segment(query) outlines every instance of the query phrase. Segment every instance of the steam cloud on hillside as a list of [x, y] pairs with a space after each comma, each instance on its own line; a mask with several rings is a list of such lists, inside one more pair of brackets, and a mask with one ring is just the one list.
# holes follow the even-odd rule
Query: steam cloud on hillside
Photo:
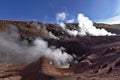
[[93, 22], [88, 18], [86, 17], [82, 14], [78, 14], [78, 19], [80, 32], [77, 34], [81, 35], [85, 35], [89, 34], [87, 35], [98, 36], [104, 36], [109, 35], [107, 36], [116, 35], [112, 33], [107, 31], [106, 30], [102, 28], [103, 29], [97, 29], [94, 25], [93, 27]]
[[[102, 28], [103, 29], [99, 29], [94, 26], [93, 27], [93, 22], [87, 17], [86, 17], [82, 14], [78, 14], [78, 17], [77, 17], [79, 25], [78, 24], [78, 29], [76, 30], [71, 30], [67, 29], [64, 23], [59, 20], [56, 20], [61, 22], [58, 22], [63, 29], [64, 30], [70, 34], [70, 35], [75, 36], [79, 35], [80, 36], [84, 36], [88, 35], [95, 36], [112, 36], [116, 35], [116, 34], [109, 32], [106, 30]], [[65, 17], [63, 21], [66, 19]], [[63, 16], [58, 16], [61, 17]]]
[[[41, 56], [45, 56], [53, 60], [54, 64], [60, 66], [58, 65], [63, 65], [68, 63], [72, 61], [73, 57], [62, 50], [64, 48], [55, 48], [55, 46], [49, 47], [47, 42], [39, 38], [35, 39], [32, 46], [29, 45], [27, 41], [28, 40], [20, 41], [20, 37], [18, 33], [18, 30], [16, 26], [10, 25], [9, 28], [8, 32], [0, 32], [0, 59], [1, 63], [3, 61], [10, 62], [8, 61], [17, 62], [30, 62], [35, 60], [41, 57]], [[61, 26], [63, 30], [67, 32], [71, 35], [76, 36], [78, 35], [83, 36], [87, 35], [98, 36], [104, 36], [109, 35], [107, 36], [116, 35], [109, 32], [108, 32], [104, 29], [97, 29], [94, 25], [93, 27], [93, 22], [86, 17], [82, 14], [78, 14], [78, 18], [79, 26], [77, 30], [73, 30], [67, 29], [64, 23], [62, 23], [61, 20], [64, 20], [66, 17], [65, 13], [59, 14], [59, 17], [57, 19], [57, 21], [60, 21], [60, 22], [58, 22]], [[50, 32], [49, 31], [50, 36], [55, 39], [59, 39]], [[35, 23], [31, 25], [33, 26], [37, 26], [37, 24]], [[36, 29], [40, 29], [42, 27], [40, 26]]]
[[59, 66], [62, 65], [69, 63], [71, 60], [72, 62], [72, 56], [68, 54], [67, 53], [62, 51], [62, 48], [57, 49], [54, 47], [48, 47], [48, 43], [45, 41], [39, 38], [35, 39], [35, 41], [34, 41], [32, 46], [28, 46], [28, 42], [26, 41], [22, 41], [21, 43], [19, 35], [17, 32], [17, 28], [14, 26], [10, 26], [10, 28], [9, 32], [1, 32], [0, 35], [0, 61], [9, 62], [9, 61], [12, 62], [30, 62], [35, 60], [41, 57], [41, 56], [45, 56], [51, 59], [52, 61], [53, 59], [54, 64]]

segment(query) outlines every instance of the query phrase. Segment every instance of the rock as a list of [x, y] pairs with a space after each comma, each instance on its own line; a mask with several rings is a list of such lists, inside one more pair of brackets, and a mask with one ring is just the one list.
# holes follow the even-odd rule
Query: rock
[[5, 78], [2, 80], [11, 80], [9, 78]]
[[8, 78], [11, 80], [21, 80], [23, 78], [20, 76], [12, 76]]

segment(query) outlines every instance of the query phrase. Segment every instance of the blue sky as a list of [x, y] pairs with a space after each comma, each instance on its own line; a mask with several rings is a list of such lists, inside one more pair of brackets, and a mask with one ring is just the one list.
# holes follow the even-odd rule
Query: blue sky
[[120, 0], [0, 0], [0, 19], [15, 20], [35, 20], [43, 22], [56, 22], [56, 17], [57, 13], [64, 12], [67, 14], [67, 19], [75, 19], [76, 22], [77, 13], [82, 13], [84, 14], [92, 20], [94, 21], [98, 21], [107, 19], [111, 18], [120, 14]]

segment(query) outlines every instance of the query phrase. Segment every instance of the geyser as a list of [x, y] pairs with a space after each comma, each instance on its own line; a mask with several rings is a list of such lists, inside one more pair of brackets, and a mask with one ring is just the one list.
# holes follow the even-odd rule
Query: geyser
[[20, 37], [17, 30], [18, 30], [16, 26], [9, 26], [9, 31], [7, 32], [0, 32], [0, 61], [9, 62], [7, 63], [12, 62], [14, 63], [18, 62], [16, 63], [20, 62], [19, 63], [27, 62], [31, 62], [36, 60], [42, 56], [45, 56], [51, 59], [55, 65], [60, 66], [68, 63], [72, 61], [73, 57], [72, 59], [72, 56], [67, 53], [62, 51], [62, 48], [56, 48], [55, 46], [53, 47], [48, 47], [48, 45], [47, 41], [44, 41], [44, 40], [40, 38], [36, 38], [33, 42], [33, 45], [29, 46], [31, 45], [27, 44], [28, 43], [27, 41], [25, 46], [24, 42], [20, 41]]
[[80, 32], [77, 34], [84, 36], [85, 35], [98, 36], [107, 36], [116, 35], [116, 34], [109, 32], [106, 30], [102, 28], [103, 29], [97, 29], [94, 25], [93, 27], [93, 22], [87, 17], [86, 17], [82, 14], [78, 14], [78, 19]]
[[75, 36], [79, 35], [80, 36], [88, 36], [86, 35], [95, 36], [115, 36], [116, 34], [109, 32], [103, 28], [100, 29], [95, 27], [94, 25], [93, 27], [93, 22], [87, 17], [84, 16], [84, 14], [80, 14], [82, 13], [78, 14], [77, 21], [78, 19], [78, 29], [77, 30], [73, 30], [67, 29], [66, 25], [62, 22], [58, 22], [58, 23], [62, 28], [62, 29], [68, 33], [70, 35]]

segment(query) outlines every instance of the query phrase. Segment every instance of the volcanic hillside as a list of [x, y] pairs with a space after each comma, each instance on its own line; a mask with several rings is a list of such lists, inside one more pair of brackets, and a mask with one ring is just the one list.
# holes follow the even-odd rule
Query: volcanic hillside
[[[11, 37], [16, 39], [15, 40], [11, 40], [24, 47], [17, 51], [12, 50], [2, 46], [2, 42], [0, 46], [4, 47], [0, 49], [0, 80], [120, 80], [120, 35], [119, 37], [120, 31], [120, 24], [111, 25], [94, 23], [94, 25], [98, 28], [104, 28], [109, 31], [118, 35], [114, 36], [89, 36], [91, 35], [83, 36], [75, 36], [71, 35], [67, 32], [58, 24], [43, 23], [39, 22], [31, 21], [12, 21], [0, 20], [0, 41], [8, 39], [5, 44], [12, 38], [6, 38], [10, 36], [11, 36], [11, 32], [16, 32], [16, 29], [19, 35], [19, 39], [13, 36]], [[48, 43], [47, 48], [48, 48], [47, 50], [45, 45], [45, 47], [46, 51], [50, 51], [51, 53], [51, 54], [48, 55], [52, 55], [52, 52], [55, 54], [59, 55], [60, 54], [55, 51], [64, 52], [73, 57], [72, 61], [66, 62], [69, 63], [69, 66], [65, 67], [67, 65], [56, 65], [54, 61], [55, 60], [54, 57], [44, 56], [46, 55], [42, 56], [37, 55], [36, 59], [32, 60], [32, 57], [28, 56], [25, 60], [24, 56], [28, 55], [23, 52], [27, 52], [32, 52], [31, 47], [32, 46], [34, 46], [34, 41], [37, 39], [35, 38], [39, 38], [45, 41], [42, 42], [46, 44]], [[77, 30], [78, 28], [78, 24], [73, 24], [66, 24], [67, 29], [72, 30]], [[9, 56], [14, 58], [8, 58], [10, 57], [5, 57], [10, 55], [8, 54], [13, 54]], [[6, 34], [7, 32], [7, 37], [2, 35], [2, 34]], [[10, 51], [10, 53], [3, 53], [7, 51]], [[19, 55], [14, 56], [16, 51], [16, 54], [20, 53], [19, 54]], [[27, 41], [27, 45], [25, 42], [22, 41]], [[11, 48], [14, 45], [10, 45]], [[24, 48], [28, 50], [24, 51]], [[29, 47], [31, 51], [27, 51], [29, 50]], [[2, 49], [6, 49], [4, 50], [2, 52]], [[35, 54], [33, 50], [33, 54]], [[60, 61], [62, 57], [61, 56]], [[25, 47], [27, 46], [28, 48]], [[20, 59], [15, 59], [18, 58]]]

